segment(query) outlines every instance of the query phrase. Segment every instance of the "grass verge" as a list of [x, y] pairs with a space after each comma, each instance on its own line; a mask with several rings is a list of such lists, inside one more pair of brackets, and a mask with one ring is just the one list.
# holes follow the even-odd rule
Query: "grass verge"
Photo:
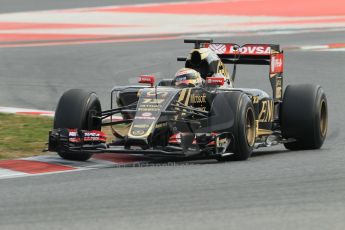
[[[48, 141], [48, 132], [52, 129], [53, 123], [53, 118], [49, 117], [42, 116], [28, 115], [20, 115], [8, 114], [0, 113], [0, 159], [9, 159], [20, 158], [39, 155], [43, 154], [42, 150], [48, 147], [45, 145]], [[110, 127], [103, 127], [102, 131], [106, 133], [108, 141], [114, 139]], [[117, 130], [124, 135], [128, 132], [129, 125], [118, 125]]]
[[48, 133], [51, 128], [53, 123], [53, 119], [49, 117], [28, 115], [24, 115], [4, 114], [0, 113], [0, 159], [7, 159], [25, 157], [38, 155], [42, 154], [42, 150], [47, 147], [45, 145], [48, 140]]

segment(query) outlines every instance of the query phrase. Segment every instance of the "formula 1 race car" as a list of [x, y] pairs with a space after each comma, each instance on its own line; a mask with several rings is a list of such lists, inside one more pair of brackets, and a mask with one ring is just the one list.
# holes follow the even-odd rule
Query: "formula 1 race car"
[[[201, 84], [195, 85], [186, 84], [182, 87], [176, 84], [176, 79], [165, 79], [155, 84], [154, 76], [144, 75], [139, 77], [139, 82], [146, 85], [115, 87], [111, 90], [111, 110], [102, 111], [100, 101], [95, 93], [79, 89], [72, 89], [63, 94], [56, 109], [53, 129], [49, 134], [48, 150], [56, 152], [64, 159], [75, 160], [88, 160], [93, 154], [105, 153], [143, 155], [151, 158], [180, 157], [188, 158], [199, 157], [215, 158], [220, 161], [235, 160], [246, 160], [256, 148], [282, 144], [289, 150], [319, 149], [325, 140], [327, 130], [327, 99], [322, 87], [308, 84], [287, 86], [283, 95], [283, 67], [284, 57], [279, 45], [265, 44], [248, 44], [241, 46], [231, 43], [215, 43], [211, 40], [185, 40], [185, 43], [193, 43], [195, 47], [187, 58], [177, 58], [185, 63], [185, 67], [198, 73], [202, 79]], [[233, 88], [236, 72], [236, 66], [241, 64], [262, 65], [269, 65], [269, 78], [273, 91], [272, 96], [260, 89]], [[111, 141], [106, 142], [107, 136], [101, 127], [110, 127], [113, 136]], [[225, 63], [233, 65], [233, 71], [230, 75]], [[188, 77], [182, 74], [178, 78], [188, 83]]]

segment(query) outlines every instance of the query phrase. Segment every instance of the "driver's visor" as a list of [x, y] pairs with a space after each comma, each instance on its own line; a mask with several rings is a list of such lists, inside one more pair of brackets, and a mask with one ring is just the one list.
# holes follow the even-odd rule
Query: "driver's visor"
[[194, 75], [189, 73], [185, 73], [175, 77], [175, 79], [176, 85], [181, 84], [195, 84], [197, 80], [195, 75], [194, 77]]

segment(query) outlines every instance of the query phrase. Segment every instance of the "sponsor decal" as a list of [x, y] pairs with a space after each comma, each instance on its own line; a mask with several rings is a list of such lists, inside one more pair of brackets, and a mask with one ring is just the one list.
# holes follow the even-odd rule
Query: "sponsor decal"
[[146, 133], [145, 132], [144, 130], [134, 130], [130, 133], [135, 136], [140, 136]]
[[163, 104], [159, 104], [155, 103], [151, 104], [146, 104], [140, 103], [138, 110], [138, 111], [147, 112], [151, 112], [158, 111], [162, 108]]
[[282, 79], [281, 77], [277, 77], [276, 82], [276, 98], [279, 99], [282, 97]]
[[85, 131], [83, 140], [86, 141], [96, 141], [105, 142], [106, 140], [105, 134], [103, 132], [99, 131], [95, 131], [97, 130], [94, 131], [86, 132]]
[[151, 75], [143, 75], [139, 77], [139, 83], [144, 83], [151, 84], [152, 87], [155, 81], [155, 77]]
[[135, 124], [134, 123], [133, 128], [140, 128], [145, 129], [149, 128], [149, 125], [145, 124]]
[[209, 49], [213, 51], [217, 54], [227, 54], [231, 55], [231, 54], [252, 55], [270, 55], [271, 53], [271, 47], [267, 45], [245, 45], [241, 47], [237, 45], [233, 44], [227, 44], [213, 43], [211, 44], [204, 44], [204, 47]]
[[273, 101], [271, 100], [265, 100], [267, 101], [262, 101], [261, 105], [261, 109], [259, 114], [258, 117], [258, 121], [261, 122], [269, 122], [273, 121]]
[[155, 107], [153, 108], [138, 108], [138, 111], [145, 112], [154, 112], [159, 111], [159, 108]]
[[164, 101], [164, 99], [147, 98], [144, 98], [142, 102], [144, 104], [162, 104]]
[[90, 132], [85, 132], [84, 135], [84, 137], [97, 137], [102, 136], [98, 133]]
[[79, 137], [76, 129], [68, 129], [69, 133], [68, 132], [69, 138], [69, 142], [76, 143], [80, 142], [81, 140]]
[[136, 116], [135, 119], [144, 120], [153, 120], [156, 118], [152, 117], [148, 117], [140, 116]]
[[154, 127], [156, 128], [159, 128], [166, 127], [168, 124], [165, 122], [158, 124]]
[[83, 141], [85, 142], [88, 141], [98, 141], [105, 142], [104, 138], [96, 137], [84, 137]]
[[168, 94], [168, 92], [160, 92], [152, 91], [148, 91], [147, 93], [146, 91], [146, 96], [150, 97], [155, 96], [155, 97], [157, 96], [159, 98], [166, 98], [166, 97]]
[[81, 136], [79, 136], [78, 132], [75, 130], [70, 130], [69, 133], [69, 142], [76, 143], [78, 143], [82, 141], [97, 141], [104, 142], [106, 141], [106, 137], [104, 133], [100, 131], [95, 130], [93, 131], [89, 131], [85, 132], [83, 130]]
[[82, 140], [78, 137], [79, 138], [76, 137], [74, 138], [69, 138], [69, 142], [74, 143], [78, 143]]
[[252, 103], [255, 104], [259, 103], [259, 97], [257, 96], [252, 96], [251, 99], [252, 99]]
[[156, 103], [154, 104], [140, 104], [140, 107], [143, 108], [156, 108], [156, 109], [161, 107], [161, 105], [157, 105]]
[[76, 137], [77, 135], [77, 131], [75, 130], [71, 131], [73, 130], [69, 130], [69, 137]]
[[283, 64], [284, 58], [283, 53], [278, 53], [280, 54], [272, 55], [271, 58], [270, 72], [271, 74], [278, 73], [282, 73], [283, 71]]
[[180, 144], [181, 142], [181, 133], [179, 133], [172, 135], [169, 139], [169, 143], [171, 143]]
[[206, 96], [205, 94], [201, 95], [198, 95], [192, 94], [190, 100], [191, 103], [194, 104], [202, 103], [206, 103]]
[[210, 44], [209, 49], [211, 50], [217, 54], [224, 54], [226, 51], [226, 45], [224, 44]]
[[244, 46], [237, 49], [237, 47], [235, 46], [231, 46], [230, 51], [230, 53], [239, 53], [243, 55], [270, 55], [271, 51], [271, 47], [269, 46]]
[[194, 73], [194, 71], [193, 70], [184, 68], [185, 69], [180, 70], [178, 73], [177, 72], [175, 76], [178, 77], [176, 76], [181, 76], [185, 75], [189, 73]]
[[153, 114], [149, 112], [145, 112], [140, 115], [146, 117], [151, 117], [152, 115]]

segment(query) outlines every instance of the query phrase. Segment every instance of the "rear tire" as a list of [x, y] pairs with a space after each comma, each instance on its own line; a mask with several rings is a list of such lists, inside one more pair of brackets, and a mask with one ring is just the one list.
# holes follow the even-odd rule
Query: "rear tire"
[[[95, 93], [79, 89], [72, 89], [65, 92], [60, 99], [57, 107], [55, 112], [54, 125], [54, 129], [63, 128], [75, 128], [85, 130], [101, 130], [101, 124], [94, 124], [90, 121], [89, 116], [91, 111], [99, 113], [101, 112], [101, 105], [99, 99]], [[63, 159], [81, 161], [85, 161], [89, 159], [92, 155], [91, 153], [83, 153], [85, 152], [75, 153], [63, 151], [58, 153]]]
[[281, 112], [281, 120], [282, 134], [284, 138], [293, 138], [297, 141], [283, 144], [288, 150], [298, 150], [317, 149], [321, 148], [326, 137], [328, 124], [327, 99], [322, 87], [308, 84], [304, 84], [300, 85], [288, 85], [285, 90]]
[[[220, 161], [231, 161], [229, 160], [238, 161], [247, 160], [252, 154], [256, 138], [256, 133], [255, 120], [256, 120], [254, 107], [249, 97], [245, 94], [241, 92], [233, 92], [229, 94], [225, 94], [226, 96], [227, 103], [214, 101], [212, 105], [216, 105], [218, 103], [224, 107], [224, 105], [229, 104], [230, 108], [234, 111], [234, 123], [231, 132], [233, 135], [233, 142], [228, 150], [229, 152], [233, 152], [233, 154], [228, 156], [220, 157], [217, 159]], [[216, 96], [215, 100], [218, 100]]]

